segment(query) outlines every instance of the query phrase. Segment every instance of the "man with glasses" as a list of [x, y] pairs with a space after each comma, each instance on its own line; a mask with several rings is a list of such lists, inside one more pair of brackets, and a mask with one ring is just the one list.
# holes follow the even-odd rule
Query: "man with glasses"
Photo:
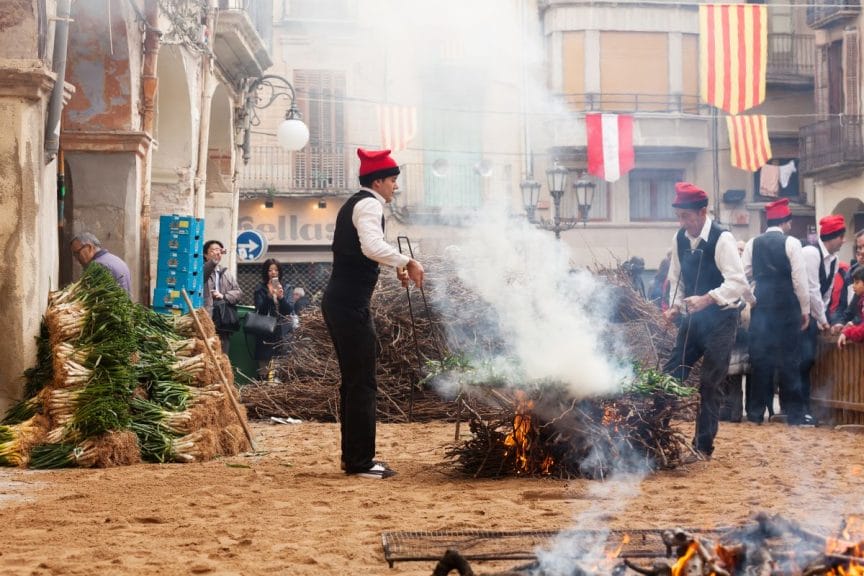
[[131, 287], [130, 283], [131, 277], [130, 271], [126, 263], [120, 258], [101, 247], [101, 243], [95, 235], [89, 232], [84, 232], [75, 236], [70, 244], [73, 255], [84, 269], [92, 263], [98, 264], [108, 269], [117, 282], [131, 298]]

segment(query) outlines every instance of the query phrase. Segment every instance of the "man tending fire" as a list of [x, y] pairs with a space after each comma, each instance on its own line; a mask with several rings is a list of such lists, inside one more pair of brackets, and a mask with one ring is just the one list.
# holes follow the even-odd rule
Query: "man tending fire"
[[671, 355], [662, 370], [684, 381], [699, 358], [703, 358], [699, 388], [701, 398], [697, 418], [693, 446], [699, 456], [709, 459], [713, 452], [719, 417], [720, 387], [726, 376], [736, 331], [740, 303], [747, 289], [747, 283], [735, 240], [731, 233], [717, 225], [707, 214], [708, 197], [704, 191], [690, 183], [680, 181], [676, 186], [676, 195], [672, 204], [681, 227], [675, 236], [668, 276], [671, 294], [669, 309], [664, 314], [669, 319], [679, 321], [679, 332]]

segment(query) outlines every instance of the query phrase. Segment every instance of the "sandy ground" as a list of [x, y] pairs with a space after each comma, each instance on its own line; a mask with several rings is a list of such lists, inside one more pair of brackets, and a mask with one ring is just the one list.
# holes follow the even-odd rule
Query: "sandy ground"
[[[797, 429], [778, 424], [722, 424], [714, 459], [646, 477], [604, 482], [537, 479], [475, 480], [456, 477], [443, 462], [443, 449], [453, 438], [454, 425], [441, 423], [379, 426], [379, 452], [400, 474], [386, 481], [347, 477], [339, 472], [338, 427], [328, 424], [274, 425], [256, 422], [253, 427], [262, 453], [199, 464], [143, 465], [101, 470], [27, 471], [0, 469], [0, 523], [5, 537], [0, 552], [0, 575], [263, 574], [341, 575], [352, 574], [431, 575], [435, 562], [398, 562], [392, 570], [385, 562], [380, 536], [386, 531], [462, 530], [556, 530], [566, 528], [624, 528], [709, 527], [744, 522], [754, 511], [778, 512], [827, 532], [836, 528], [843, 513], [864, 513], [864, 435], [824, 428]], [[504, 564], [473, 563], [479, 575], [504, 569]]]

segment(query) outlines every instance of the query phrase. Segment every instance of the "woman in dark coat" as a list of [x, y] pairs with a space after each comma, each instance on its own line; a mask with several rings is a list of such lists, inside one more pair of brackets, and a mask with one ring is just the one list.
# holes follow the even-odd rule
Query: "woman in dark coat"
[[293, 312], [291, 286], [282, 283], [281, 276], [281, 267], [278, 261], [272, 258], [265, 261], [262, 268], [262, 281], [256, 289], [254, 294], [255, 310], [258, 314], [274, 316], [278, 318], [276, 330], [273, 337], [256, 337], [255, 355], [258, 365], [258, 374], [260, 378], [266, 378], [269, 371], [271, 362], [274, 356], [281, 356], [285, 354], [287, 341], [290, 337], [292, 328], [291, 316]]

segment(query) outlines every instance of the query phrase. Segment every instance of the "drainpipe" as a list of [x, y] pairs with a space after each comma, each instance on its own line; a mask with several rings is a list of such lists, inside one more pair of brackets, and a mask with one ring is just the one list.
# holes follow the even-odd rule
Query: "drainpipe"
[[194, 216], [198, 218], [204, 218], [206, 207], [206, 196], [207, 166], [209, 158], [209, 143], [210, 119], [212, 104], [212, 97], [210, 87], [212, 73], [211, 71], [213, 55], [212, 48], [212, 43], [215, 32], [214, 28], [216, 7], [214, 0], [210, 0], [206, 19], [207, 47], [207, 52], [203, 54], [201, 62], [201, 93], [197, 165], [193, 184], [194, 188], [193, 202]]
[[151, 300], [150, 287], [151, 278], [150, 271], [150, 223], [153, 141], [156, 96], [158, 91], [157, 60], [162, 33], [158, 27], [159, 10], [157, 0], [148, 0], [145, 4], [145, 17], [146, 28], [144, 42], [144, 53], [142, 71], [142, 98], [141, 115], [142, 131], [151, 138], [142, 161], [141, 174], [142, 201], [140, 219], [140, 248], [141, 276], [140, 300], [143, 305], [148, 306]]
[[55, 33], [53, 57], [53, 67], [57, 77], [52, 92], [49, 104], [44, 146], [46, 163], [53, 161], [56, 157], [59, 149], [60, 127], [63, 103], [70, 16], [71, 12], [71, 0], [58, 0]]

